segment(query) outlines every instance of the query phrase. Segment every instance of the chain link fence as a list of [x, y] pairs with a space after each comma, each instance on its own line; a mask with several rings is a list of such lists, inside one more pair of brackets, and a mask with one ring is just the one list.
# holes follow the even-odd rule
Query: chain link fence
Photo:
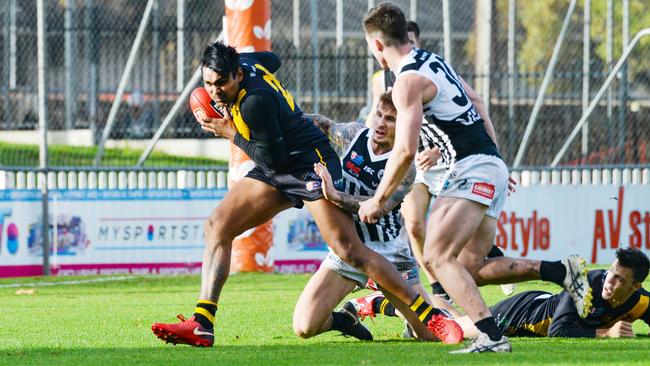
[[[566, 14], [572, 9], [553, 72], [547, 78], [547, 86], [519, 165], [540, 166], [549, 165], [622, 53], [624, 23], [629, 29], [628, 41], [639, 31], [650, 24], [650, 3], [643, 0], [580, 0], [575, 3], [563, 0], [453, 0], [402, 0], [393, 2], [420, 25], [423, 47], [447, 57], [462, 76], [484, 97], [497, 131], [501, 151], [509, 166], [514, 163], [548, 68]], [[46, 0], [47, 88], [47, 117], [53, 143], [81, 145], [86, 147], [52, 147], [51, 166], [90, 166], [96, 145], [105, 125], [148, 1], [142, 0]], [[362, 108], [368, 104], [369, 77], [378, 67], [367, 50], [360, 22], [373, 0], [272, 0], [272, 48], [284, 61], [278, 75], [306, 111], [324, 114], [341, 121], [359, 120]], [[197, 67], [200, 50], [220, 34], [225, 3], [221, 0], [156, 0], [154, 4], [107, 146], [128, 147], [137, 151], [106, 150], [110, 158], [101, 161], [104, 166], [128, 166], [136, 163], [139, 151], [153, 135]], [[571, 144], [560, 165], [648, 164], [650, 131], [646, 116], [650, 107], [650, 40], [643, 38], [589, 119], [588, 127]], [[0, 81], [0, 166], [37, 166], [37, 146], [30, 149], [14, 143], [37, 143], [36, 0], [6, 0], [0, 3]], [[216, 139], [199, 129], [188, 109], [182, 108], [164, 133], [163, 139], [183, 141], [186, 146]], [[214, 160], [169, 158], [161, 160], [148, 159], [146, 165], [210, 165]], [[444, 4], [449, 7], [449, 50], [445, 50]], [[583, 52], [585, 25], [589, 28], [587, 60]], [[630, 5], [625, 16], [624, 3]]]

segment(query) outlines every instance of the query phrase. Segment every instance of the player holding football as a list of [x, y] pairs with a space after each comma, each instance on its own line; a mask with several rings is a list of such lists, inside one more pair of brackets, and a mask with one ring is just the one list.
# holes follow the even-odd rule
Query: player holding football
[[[392, 262], [413, 290], [424, 292], [419, 280], [416, 262], [411, 253], [399, 210], [401, 202], [410, 189], [415, 176], [414, 165], [396, 191], [384, 206], [382, 219], [376, 224], [365, 224], [356, 217], [360, 202], [368, 198], [380, 182], [387, 159], [393, 146], [395, 131], [395, 110], [389, 91], [380, 96], [370, 129], [359, 123], [336, 123], [320, 115], [310, 116], [316, 125], [327, 134], [333, 147], [340, 157], [343, 171], [343, 190], [339, 191], [335, 188], [328, 170], [321, 164], [316, 164], [315, 170], [322, 179], [325, 197], [346, 211], [354, 215], [356, 231], [366, 245]], [[371, 333], [358, 321], [353, 305], [345, 306], [339, 311], [333, 312], [336, 305], [357, 286], [363, 288], [368, 280], [368, 276], [345, 262], [331, 250], [328, 256], [303, 290], [294, 310], [293, 321], [294, 332], [300, 337], [309, 338], [326, 331], [335, 330], [362, 340], [372, 340]], [[385, 314], [395, 315], [395, 308], [386, 300], [380, 306]], [[445, 339], [446, 343], [458, 343], [464, 338], [460, 331]]]
[[[437, 146], [441, 151], [443, 162], [451, 165], [440, 193], [433, 206], [427, 229], [424, 252], [425, 265], [435, 276], [449, 294], [466, 312], [479, 331], [477, 339], [468, 347], [455, 352], [511, 352], [510, 343], [499, 328], [480, 294], [473, 278], [457, 258], [463, 248], [479, 248], [484, 245], [491, 245], [496, 228], [496, 220], [505, 202], [508, 182], [508, 170], [500, 155], [488, 128], [465, 91], [467, 85], [441, 57], [423, 49], [413, 49], [407, 41], [406, 20], [402, 11], [392, 4], [383, 3], [369, 10], [362, 23], [369, 48], [382, 67], [389, 68], [397, 75], [393, 90], [393, 101], [397, 110], [397, 129], [394, 149], [387, 163], [384, 177], [372, 198], [360, 204], [359, 216], [364, 222], [373, 223], [379, 219], [382, 207], [404, 178], [420, 146], [430, 147]], [[572, 296], [581, 308], [588, 308], [588, 284], [581, 268], [572, 268], [567, 273], [575, 286], [569, 287]]]
[[[421, 297], [409, 288], [393, 265], [383, 257], [364, 246], [356, 233], [351, 217], [323, 196], [320, 177], [313, 171], [313, 163], [320, 163], [327, 168], [335, 186], [341, 184], [341, 170], [338, 157], [330, 145], [326, 136], [307, 119], [291, 95], [273, 74], [280, 66], [280, 60], [271, 52], [240, 54], [232, 47], [216, 42], [205, 48], [201, 56], [203, 84], [213, 100], [227, 109], [224, 118], [210, 118], [205, 116], [199, 120], [202, 128], [228, 139], [247, 153], [256, 165], [247, 175], [232, 186], [220, 204], [210, 215], [205, 226], [206, 246], [203, 259], [200, 296], [193, 315], [189, 320], [179, 315], [180, 323], [168, 324], [156, 323], [151, 326], [155, 335], [167, 342], [197, 346], [211, 346], [214, 342], [214, 323], [218, 300], [229, 273], [232, 240], [246, 230], [264, 223], [285, 209], [306, 205], [314, 218], [328, 246], [343, 260], [364, 272], [379, 284], [422, 338], [434, 339], [424, 324], [430, 320], [430, 330], [439, 338], [445, 338], [446, 333], [460, 330], [457, 324], [441, 316], [438, 310], [427, 306], [412, 312], [408, 304], [420, 303]], [[426, 311], [428, 315], [422, 322], [418, 317]]]

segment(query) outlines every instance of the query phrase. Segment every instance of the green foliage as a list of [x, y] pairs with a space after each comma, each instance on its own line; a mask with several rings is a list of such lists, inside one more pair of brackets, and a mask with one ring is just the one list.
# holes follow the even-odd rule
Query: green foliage
[[[517, 1], [517, 18], [519, 25], [523, 30], [524, 38], [520, 40], [518, 58], [521, 66], [529, 70], [538, 69], [544, 69], [548, 64], [564, 18], [568, 9], [569, 1], [565, 0], [546, 0], [542, 1]], [[563, 45], [560, 62], [557, 67], [562, 70], [564, 66], [574, 64], [582, 65], [582, 42], [584, 1], [578, 1]], [[607, 1], [603, 0], [591, 0], [591, 22], [592, 60], [597, 64], [605, 65], [606, 57], [606, 35]], [[650, 26], [650, 3], [646, 0], [629, 0], [629, 24], [630, 40], [640, 30]], [[631, 55], [629, 63], [631, 77], [650, 68], [650, 59], [641, 56], [650, 52], [650, 38], [645, 38], [640, 41], [639, 49]], [[613, 45], [614, 63], [622, 53], [622, 1], [614, 1], [613, 34]], [[507, 21], [507, 1], [501, 1], [496, 9], [506, 13], [501, 17]]]
[[[595, 42], [595, 52], [602, 60], [606, 60], [606, 26], [607, 2], [602, 0], [592, 0], [591, 4], [592, 16], [592, 27], [591, 32], [592, 38]], [[629, 0], [629, 37], [631, 41], [635, 34], [641, 30], [650, 26], [650, 3], [646, 0]], [[650, 69], [650, 60], [642, 55], [647, 55], [650, 51], [650, 37], [645, 37], [640, 40], [637, 46], [637, 50], [632, 53], [629, 59], [630, 69], [631, 76]], [[613, 34], [613, 62], [615, 63], [622, 54], [623, 50], [622, 30], [623, 10], [621, 1], [614, 1]]]
[[[48, 164], [52, 167], [77, 167], [92, 166], [96, 151], [96, 147], [82, 147], [63, 145], [49, 145], [48, 150]], [[29, 167], [37, 167], [39, 163], [39, 147], [35, 145], [25, 145], [0, 142], [0, 166]], [[199, 166], [227, 165], [226, 161], [197, 157], [181, 157], [157, 152], [153, 152], [145, 162], [144, 166], [154, 167]], [[106, 166], [127, 167], [135, 165], [142, 153], [142, 150], [128, 149], [105, 149], [101, 165]]]
[[[650, 340], [647, 326], [640, 321], [635, 322], [636, 339], [597, 340], [589, 339], [512, 338], [514, 352], [510, 354], [456, 355], [447, 354], [459, 346], [400, 339], [403, 324], [399, 319], [380, 317], [365, 322], [375, 335], [375, 341], [362, 343], [352, 338], [344, 338], [331, 331], [308, 340], [301, 340], [293, 334], [291, 323], [294, 305], [309, 276], [305, 275], [238, 274], [230, 277], [222, 295], [217, 313], [216, 342], [214, 347], [207, 349], [168, 345], [155, 338], [150, 329], [151, 322], [173, 322], [177, 313], [191, 314], [198, 294], [200, 278], [196, 276], [170, 277], [133, 277], [129, 279], [91, 284], [37, 286], [42, 282], [68, 281], [72, 278], [0, 280], [0, 286], [16, 282], [23, 283], [22, 287], [0, 288], [0, 365], [42, 364], [73, 365], [386, 365], [473, 364], [492, 365], [565, 364], [585, 365], [604, 364], [639, 365], [646, 364]], [[504, 297], [497, 285], [482, 288], [487, 303], [493, 304]], [[518, 291], [533, 289], [558, 291], [558, 287], [538, 282], [519, 284]], [[20, 288], [34, 290], [33, 294], [20, 294]], [[365, 291], [354, 296], [366, 295]]]

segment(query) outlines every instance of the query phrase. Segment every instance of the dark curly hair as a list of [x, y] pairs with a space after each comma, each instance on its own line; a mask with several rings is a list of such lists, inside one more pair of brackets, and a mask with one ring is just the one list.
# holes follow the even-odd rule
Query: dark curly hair
[[207, 46], [203, 51], [201, 55], [201, 66], [209, 69], [223, 76], [230, 74], [234, 77], [239, 69], [239, 54], [234, 47], [225, 44], [218, 41]]
[[649, 273], [650, 263], [648, 257], [641, 251], [635, 248], [621, 248], [616, 251], [616, 257], [619, 263], [622, 267], [629, 268], [633, 270], [634, 281], [640, 283], [644, 281]]

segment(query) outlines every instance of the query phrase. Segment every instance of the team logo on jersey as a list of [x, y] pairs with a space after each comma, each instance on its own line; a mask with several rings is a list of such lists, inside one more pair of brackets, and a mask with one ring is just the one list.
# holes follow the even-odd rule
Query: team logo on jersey
[[354, 151], [352, 151], [350, 156], [352, 161], [356, 164], [359, 165], [363, 164], [364, 160], [363, 156], [361, 155], [360, 155]]
[[488, 183], [484, 183], [482, 182], [480, 183], [475, 183], [473, 184], [472, 193], [489, 199], [494, 199], [495, 189], [494, 185]]
[[384, 173], [384, 169], [380, 169], [377, 173], [377, 176], [380, 181], [383, 177]]
[[313, 191], [321, 188], [321, 186], [322, 186], [320, 181], [311, 181], [306, 183], [306, 189], [309, 191]]

